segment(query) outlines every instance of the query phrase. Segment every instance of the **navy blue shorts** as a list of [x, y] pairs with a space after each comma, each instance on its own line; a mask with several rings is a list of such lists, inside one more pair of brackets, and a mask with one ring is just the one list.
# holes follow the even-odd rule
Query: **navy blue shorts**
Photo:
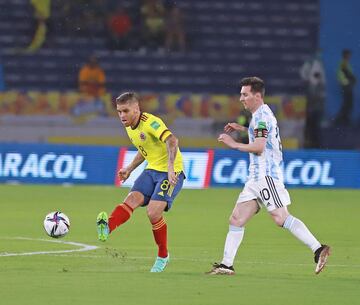
[[144, 195], [144, 202], [143, 206], [148, 205], [149, 201], [152, 200], [163, 201], [167, 202], [167, 206], [164, 211], [168, 211], [171, 208], [173, 201], [181, 189], [182, 188], [185, 177], [184, 173], [182, 171], [179, 175], [177, 184], [173, 188], [170, 184], [168, 180], [168, 172], [162, 172], [150, 169], [145, 169], [142, 173], [136, 180], [130, 191], [138, 191]]

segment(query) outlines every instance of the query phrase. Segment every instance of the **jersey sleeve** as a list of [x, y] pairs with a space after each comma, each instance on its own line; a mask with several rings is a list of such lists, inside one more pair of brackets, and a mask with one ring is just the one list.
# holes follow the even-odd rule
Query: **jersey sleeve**
[[163, 142], [165, 142], [166, 138], [170, 135], [172, 134], [163, 121], [159, 118], [155, 116], [151, 116], [150, 120], [149, 118], [149, 123], [148, 128], [149, 132], [153, 135], [158, 139]]

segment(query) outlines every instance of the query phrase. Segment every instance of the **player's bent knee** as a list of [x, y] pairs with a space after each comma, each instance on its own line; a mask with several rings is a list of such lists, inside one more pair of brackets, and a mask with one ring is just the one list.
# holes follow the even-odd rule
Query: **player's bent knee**
[[282, 215], [278, 215], [274, 216], [274, 214], [272, 217], [274, 221], [277, 226], [282, 227], [285, 221], [285, 219], [286, 218], [282, 217]]
[[165, 208], [166, 208], [167, 203], [162, 201], [150, 201], [149, 205], [147, 207], [147, 215], [151, 223], [158, 221], [161, 218]]
[[144, 195], [139, 192], [135, 191], [134, 192], [130, 192], [127, 196], [125, 200], [125, 201], [128, 205], [134, 209], [140, 206], [144, 203]]
[[153, 222], [157, 221], [161, 218], [162, 214], [163, 213], [157, 210], [151, 209], [147, 209], [147, 215], [150, 221], [150, 222], [154, 223]]
[[240, 227], [245, 225], [245, 221], [244, 220], [240, 215], [232, 214], [229, 219], [229, 224], [231, 225]]
[[277, 225], [280, 227], [282, 227], [285, 222], [286, 219], [289, 215], [289, 213], [286, 207], [282, 207], [282, 208], [277, 209], [271, 212], [271, 216], [276, 225]]

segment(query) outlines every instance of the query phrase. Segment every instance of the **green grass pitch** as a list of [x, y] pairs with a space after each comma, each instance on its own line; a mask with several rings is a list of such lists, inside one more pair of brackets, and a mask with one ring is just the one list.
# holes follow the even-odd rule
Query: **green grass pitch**
[[[329, 305], [360, 304], [360, 245], [359, 240], [360, 190], [290, 190], [293, 204], [289, 207], [292, 214], [303, 220], [314, 234], [322, 241], [330, 244], [333, 248], [328, 265], [320, 275], [314, 275], [313, 253], [288, 232], [274, 225], [264, 209], [250, 221], [246, 228], [244, 239], [235, 262], [236, 276], [208, 276], [203, 274], [210, 269], [212, 263], [222, 257], [223, 246], [228, 227], [228, 218], [240, 190], [231, 189], [183, 190], [176, 200], [172, 209], [166, 216], [168, 226], [171, 261], [164, 273], [158, 274], [148, 273], [157, 254], [151, 231], [144, 209], [136, 210], [129, 222], [114, 232], [106, 243], [97, 242], [95, 222], [97, 213], [102, 210], [110, 212], [117, 203], [121, 203], [128, 190], [111, 187], [89, 186], [66, 187], [60, 186], [0, 185], [0, 303], [6, 305], [65, 305], [116, 304], [133, 305], [153, 304], [220, 305], [240, 304], [255, 305]], [[100, 247], [94, 251], [22, 256], [4, 256], [5, 253], [25, 253], [79, 249], [74, 245], [45, 242], [38, 239], [53, 240], [45, 235], [42, 225], [44, 216], [52, 210], [61, 210], [69, 216], [71, 221], [71, 231], [61, 241], [82, 243]]]

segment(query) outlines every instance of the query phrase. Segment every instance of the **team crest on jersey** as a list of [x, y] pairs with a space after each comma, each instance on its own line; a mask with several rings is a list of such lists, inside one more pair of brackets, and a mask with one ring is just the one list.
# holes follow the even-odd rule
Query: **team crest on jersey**
[[141, 132], [140, 134], [140, 138], [143, 142], [144, 141], [146, 140], [146, 136], [144, 132]]

